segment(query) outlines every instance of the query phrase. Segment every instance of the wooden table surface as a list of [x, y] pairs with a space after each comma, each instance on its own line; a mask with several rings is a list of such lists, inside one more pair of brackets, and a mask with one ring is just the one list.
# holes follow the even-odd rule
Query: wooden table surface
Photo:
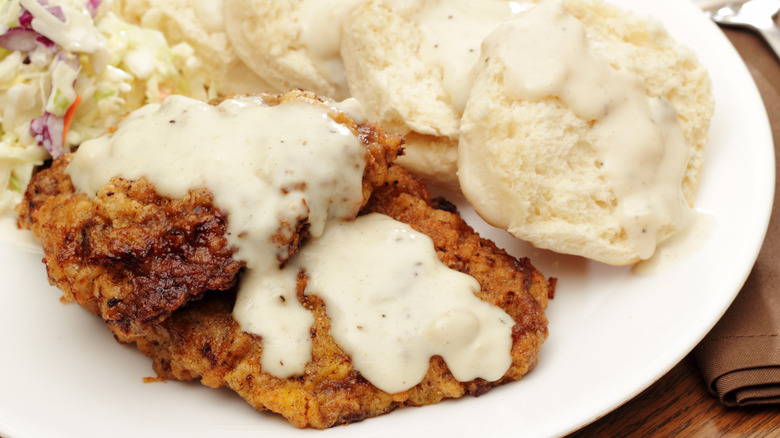
[[780, 406], [760, 408], [726, 408], [713, 396], [708, 392], [693, 356], [689, 355], [679, 364], [652, 386], [630, 401], [601, 419], [570, 435], [569, 438], [616, 437], [693, 437], [697, 438], [734, 437], [780, 437]]
[[[693, 355], [690, 354], [667, 374], [645, 391], [619, 408], [593, 423], [572, 434], [567, 438], [604, 437], [712, 437], [780, 437], [780, 406], [756, 408], [726, 408], [708, 392]], [[780, 63], [757, 37], [750, 32], [726, 29], [726, 34], [743, 57], [763, 97], [772, 127], [777, 158], [780, 158]], [[780, 217], [774, 216], [770, 221], [770, 228], [780, 227]], [[780, 205], [780, 191], [776, 184], [775, 205]]]

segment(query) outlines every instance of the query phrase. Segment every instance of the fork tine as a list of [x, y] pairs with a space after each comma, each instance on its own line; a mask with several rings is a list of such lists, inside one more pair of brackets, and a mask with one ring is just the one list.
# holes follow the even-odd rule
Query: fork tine
[[774, 21], [774, 17], [780, 12], [780, 0], [748, 0], [743, 2], [729, 3], [719, 7], [710, 8], [705, 12], [712, 20], [721, 25], [746, 27], [753, 30], [759, 32], [766, 42], [774, 52], [776, 56], [780, 59], [780, 29]]

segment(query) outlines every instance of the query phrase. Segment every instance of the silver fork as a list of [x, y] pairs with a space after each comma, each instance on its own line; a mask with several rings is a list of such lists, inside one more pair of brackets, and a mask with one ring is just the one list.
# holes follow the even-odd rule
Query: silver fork
[[780, 30], [774, 20], [775, 16], [780, 12], [780, 0], [749, 0], [732, 2], [705, 10], [705, 12], [712, 20], [721, 25], [726, 26], [744, 27], [758, 32], [772, 49], [780, 60]]

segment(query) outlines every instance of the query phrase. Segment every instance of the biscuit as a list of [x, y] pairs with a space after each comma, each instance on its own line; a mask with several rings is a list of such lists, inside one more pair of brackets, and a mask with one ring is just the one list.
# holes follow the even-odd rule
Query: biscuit
[[[458, 153], [458, 175], [462, 191], [478, 213], [487, 221], [538, 247], [581, 256], [616, 265], [631, 264], [649, 256], [648, 251], [640, 247], [617, 212], [628, 204], [616, 194], [622, 189], [606, 176], [595, 130], [600, 121], [579, 115], [565, 99], [553, 93], [532, 98], [507, 96], [506, 83], [514, 80], [508, 69], [508, 62], [500, 56], [488, 56], [481, 64], [464, 111]], [[692, 52], [674, 41], [659, 23], [616, 8], [600, 1], [568, 0], [556, 3], [584, 26], [585, 38], [590, 54], [613, 71], [636, 76], [647, 97], [670, 103], [676, 111], [676, 121], [685, 144], [688, 161], [682, 161], [677, 178], [666, 181], [688, 209], [692, 204], [714, 105], [708, 74]], [[660, 218], [651, 250], [681, 227], [680, 218], [672, 214]], [[660, 164], [647, 159], [637, 171], [654, 173], [669, 172]], [[537, 68], [540, 61], [525, 59]], [[669, 155], [669, 147], [659, 155]]]
[[250, 69], [278, 90], [285, 91], [295, 88], [302, 88], [338, 100], [346, 99], [349, 95], [338, 51], [341, 16], [351, 10], [349, 1], [336, 7], [329, 2], [307, 2], [303, 0], [284, 1], [236, 0], [224, 0], [224, 9], [226, 33], [237, 54]]
[[512, 15], [511, 2], [500, 0], [475, 2], [464, 0], [441, 2], [432, 1], [412, 2], [375, 0], [364, 3], [353, 12], [343, 27], [341, 53], [352, 95], [362, 102], [368, 114], [390, 131], [410, 137], [407, 155], [398, 161], [426, 183], [457, 189], [456, 160], [460, 121], [471, 79], [470, 71], [479, 58], [480, 41], [491, 29]]
[[443, 83], [440, 69], [421, 58], [419, 49], [424, 37], [418, 26], [406, 17], [411, 11], [393, 10], [381, 1], [369, 1], [357, 8], [344, 25], [341, 46], [341, 53], [352, 96], [362, 103], [368, 117], [381, 123], [388, 131], [409, 137], [405, 155], [398, 162], [429, 183], [454, 183], [460, 115], [453, 106]]

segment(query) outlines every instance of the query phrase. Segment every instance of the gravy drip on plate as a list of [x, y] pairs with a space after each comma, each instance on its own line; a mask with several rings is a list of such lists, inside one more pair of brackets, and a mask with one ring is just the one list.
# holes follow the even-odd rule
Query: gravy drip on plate
[[[290, 240], [299, 221], [309, 220], [309, 233], [315, 236], [321, 234], [328, 218], [352, 219], [363, 202], [362, 184], [366, 150], [353, 131], [329, 118], [328, 109], [296, 101], [268, 107], [260, 98], [228, 99], [215, 106], [181, 96], [171, 96], [159, 105], [148, 105], [132, 113], [121, 122], [115, 132], [83, 143], [74, 157], [68, 169], [75, 186], [81, 192], [96, 194], [114, 175], [134, 180], [145, 176], [161, 195], [181, 199], [191, 188], [206, 187], [213, 193], [215, 205], [228, 214], [228, 240], [237, 250], [237, 257], [245, 261], [248, 269], [241, 286], [240, 296], [252, 288], [262, 288], [269, 296], [265, 311], [277, 312], [271, 325], [245, 319], [246, 312], [236, 311], [236, 318], [244, 329], [264, 337], [264, 367], [273, 374], [284, 376], [299, 373], [310, 356], [309, 329], [313, 322], [313, 316], [299, 304], [293, 288], [284, 287], [286, 302], [279, 306], [279, 263], [289, 257], [288, 245], [275, 243], [274, 236], [281, 236], [284, 243]], [[295, 353], [283, 361], [279, 359], [292, 347]]]
[[[328, 109], [294, 101], [269, 108], [258, 98], [227, 99], [216, 107], [182, 96], [171, 96], [160, 105], [148, 105], [128, 115], [114, 132], [83, 143], [67, 169], [78, 191], [94, 195], [116, 175], [129, 179], [147, 178], [163, 196], [180, 198], [193, 188], [206, 187], [212, 192], [215, 205], [228, 214], [228, 238], [248, 267], [241, 280], [233, 315], [243, 330], [263, 337], [262, 369], [281, 379], [302, 374], [311, 358], [310, 330], [314, 322], [312, 313], [301, 305], [296, 293], [299, 271], [309, 278], [306, 292], [323, 298], [332, 322], [331, 335], [351, 357], [355, 368], [376, 387], [389, 392], [403, 391], [419, 383], [427, 371], [431, 356], [441, 355], [457, 380], [468, 381], [479, 377], [492, 381], [500, 378], [510, 367], [513, 319], [501, 309], [480, 300], [474, 293], [481, 288], [474, 278], [446, 267], [438, 258], [430, 238], [386, 216], [374, 214], [353, 220], [362, 203], [362, 183], [366, 150], [354, 133], [328, 116]], [[309, 219], [311, 237], [290, 260], [287, 248], [271, 239], [279, 233], [293, 233], [296, 222]], [[352, 100], [337, 105], [358, 118], [360, 113]]]
[[600, 160], [597, 164], [614, 190], [621, 225], [642, 260], [653, 255], [663, 223], [684, 224], [689, 218], [692, 210], [682, 192], [681, 185], [691, 152], [678, 126], [676, 111], [666, 100], [646, 96], [642, 83], [634, 75], [616, 70], [591, 54], [583, 24], [567, 13], [560, 0], [548, 0], [498, 27], [483, 43], [483, 59], [496, 56], [505, 63], [504, 88], [508, 98], [530, 101], [552, 98], [559, 99], [579, 117], [592, 123], [592, 137], [588, 139], [598, 151]]

